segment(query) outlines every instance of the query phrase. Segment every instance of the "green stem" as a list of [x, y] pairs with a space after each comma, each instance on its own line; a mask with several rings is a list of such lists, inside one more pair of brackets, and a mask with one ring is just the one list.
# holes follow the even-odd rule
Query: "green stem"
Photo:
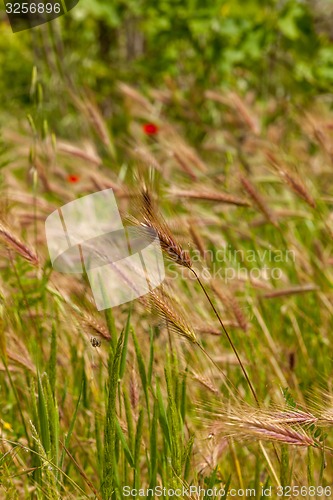
[[259, 408], [259, 401], [253, 386], [249, 378], [245, 368], [242, 362], [235, 346], [229, 334], [224, 325], [218, 312], [208, 294], [204, 286], [199, 277], [194, 269], [190, 268], [197, 280], [206, 297], [210, 304], [223, 330], [232, 349], [235, 355], [250, 389], [255, 400]]

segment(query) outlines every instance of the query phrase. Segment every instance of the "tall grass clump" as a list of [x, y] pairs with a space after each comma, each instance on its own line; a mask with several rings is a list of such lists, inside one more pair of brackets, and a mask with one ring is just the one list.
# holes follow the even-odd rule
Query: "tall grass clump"
[[[71, 12], [39, 27], [13, 34], [6, 17], [1, 17], [0, 63], [3, 70], [0, 91], [4, 91], [0, 125], [0, 499], [82, 499], [119, 500], [139, 495], [157, 499], [157, 488], [201, 488], [201, 492], [184, 492], [184, 498], [244, 498], [253, 489], [258, 500], [269, 490], [272, 498], [287, 495], [289, 486], [294, 496], [332, 498], [333, 402], [332, 396], [333, 258], [332, 125], [330, 88], [332, 55], [329, 8], [324, 16], [322, 2], [272, 2], [267, 10], [258, 2], [208, 2], [194, 9], [185, 3], [117, 2], [106, 5], [97, 0], [90, 4], [81, 1]], [[138, 299], [103, 311], [96, 310], [88, 274], [60, 273], [51, 264], [45, 233], [45, 219], [55, 210], [86, 195], [112, 188], [124, 223], [134, 225], [140, 233], [157, 236], [165, 258], [165, 282]], [[90, 211], [82, 215], [82, 225], [90, 226]], [[107, 245], [98, 254], [108, 264]], [[173, 498], [168, 490], [159, 496]]]

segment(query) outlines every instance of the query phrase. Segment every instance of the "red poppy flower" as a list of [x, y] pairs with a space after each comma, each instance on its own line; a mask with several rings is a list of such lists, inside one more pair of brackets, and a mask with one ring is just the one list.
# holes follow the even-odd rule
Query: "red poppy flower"
[[150, 135], [155, 135], [158, 133], [159, 129], [155, 124], [151, 123], [147, 123], [143, 125], [143, 130], [145, 134]]
[[71, 183], [77, 183], [80, 179], [80, 177], [74, 174], [69, 174], [67, 178], [67, 181]]

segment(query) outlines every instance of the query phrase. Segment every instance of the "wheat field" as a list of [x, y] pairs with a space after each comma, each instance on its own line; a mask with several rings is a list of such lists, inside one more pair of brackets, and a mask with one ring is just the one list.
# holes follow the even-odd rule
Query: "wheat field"
[[[4, 112], [1, 116], [0, 309], [0, 499], [119, 499], [140, 497], [155, 498], [332, 498], [333, 406], [332, 370], [333, 282], [333, 166], [331, 96], [318, 94], [301, 105], [286, 97], [260, 99], [255, 92], [206, 87], [195, 103], [172, 82], [163, 88], [141, 86], [118, 79], [113, 89], [112, 115], [99, 101], [97, 92], [76, 83], [74, 78], [54, 78], [47, 91], [40, 70], [34, 65], [29, 86], [31, 103], [16, 117]], [[112, 188], [123, 220], [129, 225], [150, 228], [157, 233], [164, 256], [165, 276], [163, 284], [136, 300], [98, 312], [86, 274], [60, 273], [52, 267], [45, 237], [45, 220], [53, 211], [80, 197]], [[54, 105], [63, 110], [60, 127], [51, 121]], [[63, 64], [49, 48], [49, 65]]]

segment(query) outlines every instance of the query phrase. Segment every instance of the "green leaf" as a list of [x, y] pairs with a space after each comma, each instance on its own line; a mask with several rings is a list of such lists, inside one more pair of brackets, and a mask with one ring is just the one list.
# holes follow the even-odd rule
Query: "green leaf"
[[118, 420], [116, 420], [116, 431], [122, 445], [123, 450], [130, 466], [134, 468], [134, 460], [125, 438], [124, 434], [119, 424]]

